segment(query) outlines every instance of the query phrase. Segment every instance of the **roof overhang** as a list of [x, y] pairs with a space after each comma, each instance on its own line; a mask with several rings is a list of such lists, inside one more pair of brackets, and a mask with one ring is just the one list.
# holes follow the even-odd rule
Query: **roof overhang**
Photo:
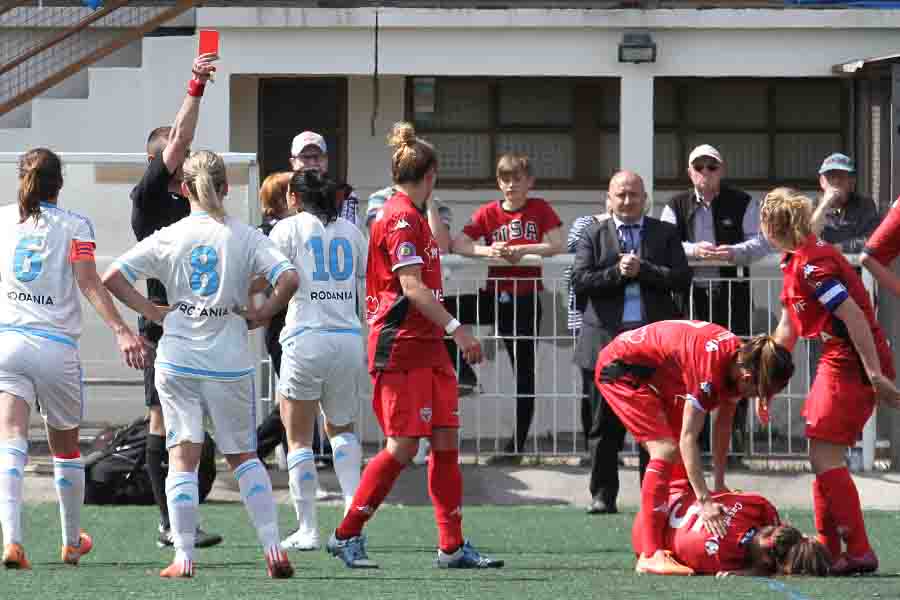
[[855, 60], [837, 64], [832, 66], [832, 72], [837, 75], [847, 76], [851, 76], [859, 74], [864, 71], [893, 64], [900, 64], [900, 53], [896, 53], [888, 55]]

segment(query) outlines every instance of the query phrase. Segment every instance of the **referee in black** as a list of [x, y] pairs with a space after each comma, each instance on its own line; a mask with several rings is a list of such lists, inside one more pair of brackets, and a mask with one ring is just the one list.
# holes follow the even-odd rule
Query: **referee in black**
[[[132, 209], [131, 224], [137, 240], [141, 240], [158, 230], [174, 223], [190, 214], [189, 200], [181, 194], [182, 165], [189, 152], [195, 134], [200, 104], [205, 86], [215, 68], [212, 64], [219, 58], [213, 54], [205, 54], [196, 58], [192, 66], [192, 76], [188, 83], [187, 94], [172, 126], [159, 127], [150, 132], [147, 142], [148, 166], [140, 181], [131, 192]], [[162, 468], [163, 459], [166, 455], [165, 432], [162, 409], [154, 381], [155, 372], [152, 361], [144, 371], [145, 400], [149, 410], [149, 429], [146, 447], [146, 462], [155, 500], [160, 511], [158, 546], [164, 547], [173, 545], [165, 488], [165, 475]], [[155, 345], [163, 334], [162, 326], [139, 317], [139, 333]], [[147, 281], [148, 297], [154, 303], [167, 306], [166, 290], [160, 281], [152, 279]], [[216, 545], [222, 541], [222, 536], [207, 533], [198, 528], [195, 542], [196, 548]]]

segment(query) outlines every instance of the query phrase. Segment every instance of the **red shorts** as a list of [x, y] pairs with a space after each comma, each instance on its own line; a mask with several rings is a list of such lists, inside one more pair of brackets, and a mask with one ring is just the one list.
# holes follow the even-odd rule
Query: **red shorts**
[[873, 387], [868, 381], [864, 381], [859, 370], [855, 368], [849, 372], [832, 368], [820, 362], [813, 385], [805, 402], [803, 412], [806, 422], [805, 436], [810, 438], [847, 446], [854, 445], [871, 415], [875, 405], [875, 395]]
[[407, 371], [379, 371], [374, 375], [373, 409], [386, 437], [430, 437], [434, 428], [459, 428], [459, 420], [457, 382], [455, 374], [451, 368], [442, 366], [412, 369]]
[[664, 439], [679, 441], [683, 417], [683, 401], [664, 403], [658, 391], [646, 384], [638, 382], [628, 377], [624, 377], [611, 382], [595, 382], [603, 398], [619, 417], [624, 426], [639, 443]]

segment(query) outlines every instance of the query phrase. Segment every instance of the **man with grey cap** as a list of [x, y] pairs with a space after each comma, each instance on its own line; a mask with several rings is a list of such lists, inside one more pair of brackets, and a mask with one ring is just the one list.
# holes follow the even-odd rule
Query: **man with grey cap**
[[[742, 336], [750, 335], [750, 318], [751, 304], [749, 283], [741, 280], [750, 275], [744, 267], [741, 274], [737, 266], [747, 265], [772, 252], [771, 248], [759, 231], [760, 205], [745, 192], [721, 183], [725, 173], [725, 163], [719, 151], [711, 145], [703, 144], [693, 149], [688, 158], [688, 173], [693, 188], [675, 195], [664, 208], [660, 219], [673, 224], [678, 228], [686, 256], [693, 261], [723, 261], [731, 264], [725, 267], [711, 267], [695, 266], [691, 310], [692, 318], [719, 324]], [[735, 451], [742, 451], [746, 402], [740, 402], [734, 419], [735, 427], [743, 433], [735, 441]], [[701, 440], [702, 449], [709, 450], [708, 419]]]
[[851, 158], [841, 153], [835, 153], [825, 158], [819, 170], [819, 184], [823, 194], [814, 211], [811, 221], [812, 230], [824, 241], [837, 245], [846, 253], [861, 253], [867, 239], [877, 227], [881, 219], [875, 202], [870, 198], [858, 194], [855, 190], [855, 167]]
[[[328, 174], [328, 154], [326, 141], [322, 135], [311, 131], [303, 131], [293, 138], [290, 163], [293, 171], [318, 170], [323, 176]], [[337, 186], [341, 193], [338, 198], [341, 203], [339, 210], [339, 215], [352, 223], [357, 224], [357, 219], [359, 200], [354, 190], [349, 184], [342, 183]]]

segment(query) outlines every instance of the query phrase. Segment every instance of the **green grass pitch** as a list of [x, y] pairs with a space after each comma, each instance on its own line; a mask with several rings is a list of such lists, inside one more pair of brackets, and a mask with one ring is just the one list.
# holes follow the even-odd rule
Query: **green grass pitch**
[[[465, 513], [465, 530], [480, 550], [508, 561], [505, 569], [482, 572], [437, 570], [431, 567], [436, 536], [430, 508], [384, 506], [369, 524], [370, 555], [382, 565], [378, 571], [351, 571], [323, 551], [291, 554], [297, 573], [293, 580], [275, 581], [267, 579], [262, 555], [241, 504], [210, 504], [200, 507], [205, 528], [225, 534], [225, 542], [219, 547], [199, 551], [194, 580], [162, 581], [157, 574], [171, 559], [172, 550], [159, 550], [155, 544], [156, 513], [153, 507], [86, 507], [82, 518], [86, 529], [95, 537], [95, 549], [76, 569], [59, 563], [60, 534], [56, 504], [39, 504], [26, 507], [26, 548], [35, 568], [32, 572], [4, 571], [0, 574], [0, 599], [50, 600], [151, 598], [155, 600], [211, 598], [217, 600], [302, 598], [329, 600], [344, 598], [476, 598], [480, 600], [538, 598], [544, 600], [602, 598], [698, 599], [702, 598], [803, 600], [807, 598], [862, 599], [900, 598], [900, 513], [868, 512], [867, 523], [882, 564], [878, 576], [837, 579], [778, 579], [734, 578], [723, 581], [709, 577], [675, 578], [635, 576], [629, 544], [632, 513], [591, 517], [572, 507], [469, 507]], [[324, 539], [340, 515], [334, 507], [320, 509], [320, 528]], [[788, 511], [782, 515], [808, 532], [813, 525], [810, 512]], [[293, 511], [282, 505], [280, 514], [283, 533], [293, 528]]]

